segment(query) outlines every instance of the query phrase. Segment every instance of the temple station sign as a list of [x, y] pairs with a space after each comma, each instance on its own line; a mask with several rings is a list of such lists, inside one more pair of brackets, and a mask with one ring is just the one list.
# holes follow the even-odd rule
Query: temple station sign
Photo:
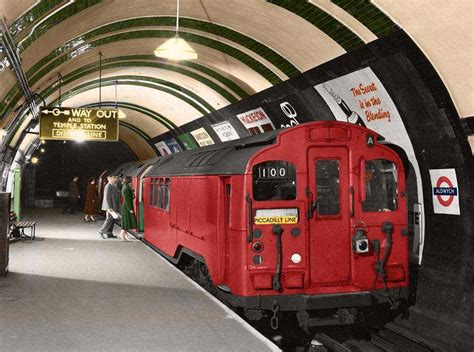
[[96, 141], [118, 141], [119, 110], [115, 109], [98, 109], [80, 108], [46, 107], [41, 110], [40, 121], [40, 138], [47, 140], [70, 140], [83, 141], [87, 140]]

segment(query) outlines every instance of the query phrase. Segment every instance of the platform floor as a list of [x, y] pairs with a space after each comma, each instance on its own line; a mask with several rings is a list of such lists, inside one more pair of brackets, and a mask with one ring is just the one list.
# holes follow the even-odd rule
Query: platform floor
[[36, 241], [15, 242], [10, 244], [10, 273], [5, 277], [0, 277], [0, 351], [191, 351], [274, 351], [279, 349], [172, 266], [160, 256], [140, 242], [125, 242], [113, 239], [102, 240], [95, 233], [102, 223], [83, 223], [81, 215], [62, 215], [60, 209], [33, 209], [26, 216], [37, 221]]

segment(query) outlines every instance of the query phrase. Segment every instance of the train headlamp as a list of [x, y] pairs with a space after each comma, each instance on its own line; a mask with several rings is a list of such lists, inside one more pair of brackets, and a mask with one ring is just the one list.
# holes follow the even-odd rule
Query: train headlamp
[[302, 259], [301, 255], [297, 253], [296, 253], [291, 256], [291, 261], [296, 264], [300, 263]]
[[352, 239], [352, 249], [354, 253], [362, 254], [363, 253], [368, 253], [369, 251], [369, 242], [364, 229], [356, 229], [355, 233]]

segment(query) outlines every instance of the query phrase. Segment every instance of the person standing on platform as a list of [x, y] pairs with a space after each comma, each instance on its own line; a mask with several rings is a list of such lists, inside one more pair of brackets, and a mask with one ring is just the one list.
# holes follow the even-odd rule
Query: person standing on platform
[[72, 180], [70, 181], [69, 186], [68, 204], [66, 206], [63, 210], [63, 214], [67, 213], [68, 211], [72, 214], [76, 214], [75, 213], [77, 209], [77, 204], [80, 197], [79, 187], [77, 183], [78, 179], [78, 176], [74, 176]]
[[119, 217], [120, 201], [120, 194], [116, 186], [117, 178], [114, 176], [107, 176], [108, 182], [104, 189], [104, 194], [102, 204], [102, 210], [106, 211], [106, 218], [102, 227], [99, 229], [98, 234], [102, 239], [109, 238], [115, 238], [117, 237], [113, 234], [114, 220]]
[[137, 224], [134, 212], [133, 202], [134, 196], [133, 191], [130, 186], [131, 180], [130, 176], [124, 176], [122, 183], [122, 191], [123, 201], [121, 215], [122, 218], [121, 223], [121, 231], [119, 235], [120, 238], [125, 241], [129, 241], [131, 240], [128, 234], [128, 229], [135, 229], [137, 226]]
[[87, 188], [86, 198], [85, 200], [84, 215], [85, 213], [84, 221], [89, 222], [95, 222], [94, 214], [97, 208], [98, 195], [97, 194], [96, 182], [94, 178], [90, 177], [88, 181]]

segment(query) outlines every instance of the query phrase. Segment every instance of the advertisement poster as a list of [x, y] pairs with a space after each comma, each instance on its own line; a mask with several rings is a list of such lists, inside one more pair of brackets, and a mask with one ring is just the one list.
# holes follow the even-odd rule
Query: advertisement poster
[[252, 110], [236, 115], [237, 117], [242, 123], [245, 127], [250, 133], [251, 135], [255, 135], [275, 130], [275, 128], [272, 122], [263, 109], [263, 108], [259, 107], [259, 108]]
[[161, 141], [157, 143], [156, 142], [155, 146], [158, 150], [162, 156], [167, 155], [173, 154], [172, 153], [172, 152], [164, 141]]
[[[423, 203], [423, 193], [420, 170], [410, 139], [399, 113], [389, 94], [373, 71], [368, 67], [315, 86], [316, 90], [325, 101], [333, 113], [336, 120], [348, 122], [364, 126], [382, 135], [387, 141], [403, 148], [413, 166], [417, 178], [418, 202]], [[419, 252], [419, 264], [421, 262], [424, 240], [424, 233], [420, 233], [421, 238], [415, 238], [416, 243], [420, 243]], [[422, 221], [426, 218], [422, 216]]]
[[195, 141], [193, 137], [189, 133], [186, 133], [179, 135], [178, 138], [183, 144], [184, 146], [187, 150], [194, 149], [198, 147], [198, 145]]
[[277, 128], [286, 128], [296, 126], [302, 123], [311, 121], [309, 112], [295, 94], [291, 94], [285, 97], [264, 104], [265, 110], [269, 112], [273, 122]]
[[433, 170], [429, 170], [432, 187], [433, 207], [434, 213], [441, 214], [460, 215], [458, 184], [455, 169], [435, 169]]
[[171, 151], [173, 153], [177, 153], [181, 151], [182, 151], [182, 149], [180, 145], [178, 143], [174, 138], [171, 138], [164, 141], [168, 147]]
[[224, 142], [234, 140], [239, 138], [239, 136], [237, 132], [232, 125], [227, 121], [226, 121], [212, 125], [211, 126], [214, 130], [218, 136], [221, 141]]
[[197, 142], [201, 147], [207, 146], [215, 144], [214, 142], [208, 133], [205, 129], [201, 127], [201, 128], [198, 129], [191, 132], [190, 132]]

